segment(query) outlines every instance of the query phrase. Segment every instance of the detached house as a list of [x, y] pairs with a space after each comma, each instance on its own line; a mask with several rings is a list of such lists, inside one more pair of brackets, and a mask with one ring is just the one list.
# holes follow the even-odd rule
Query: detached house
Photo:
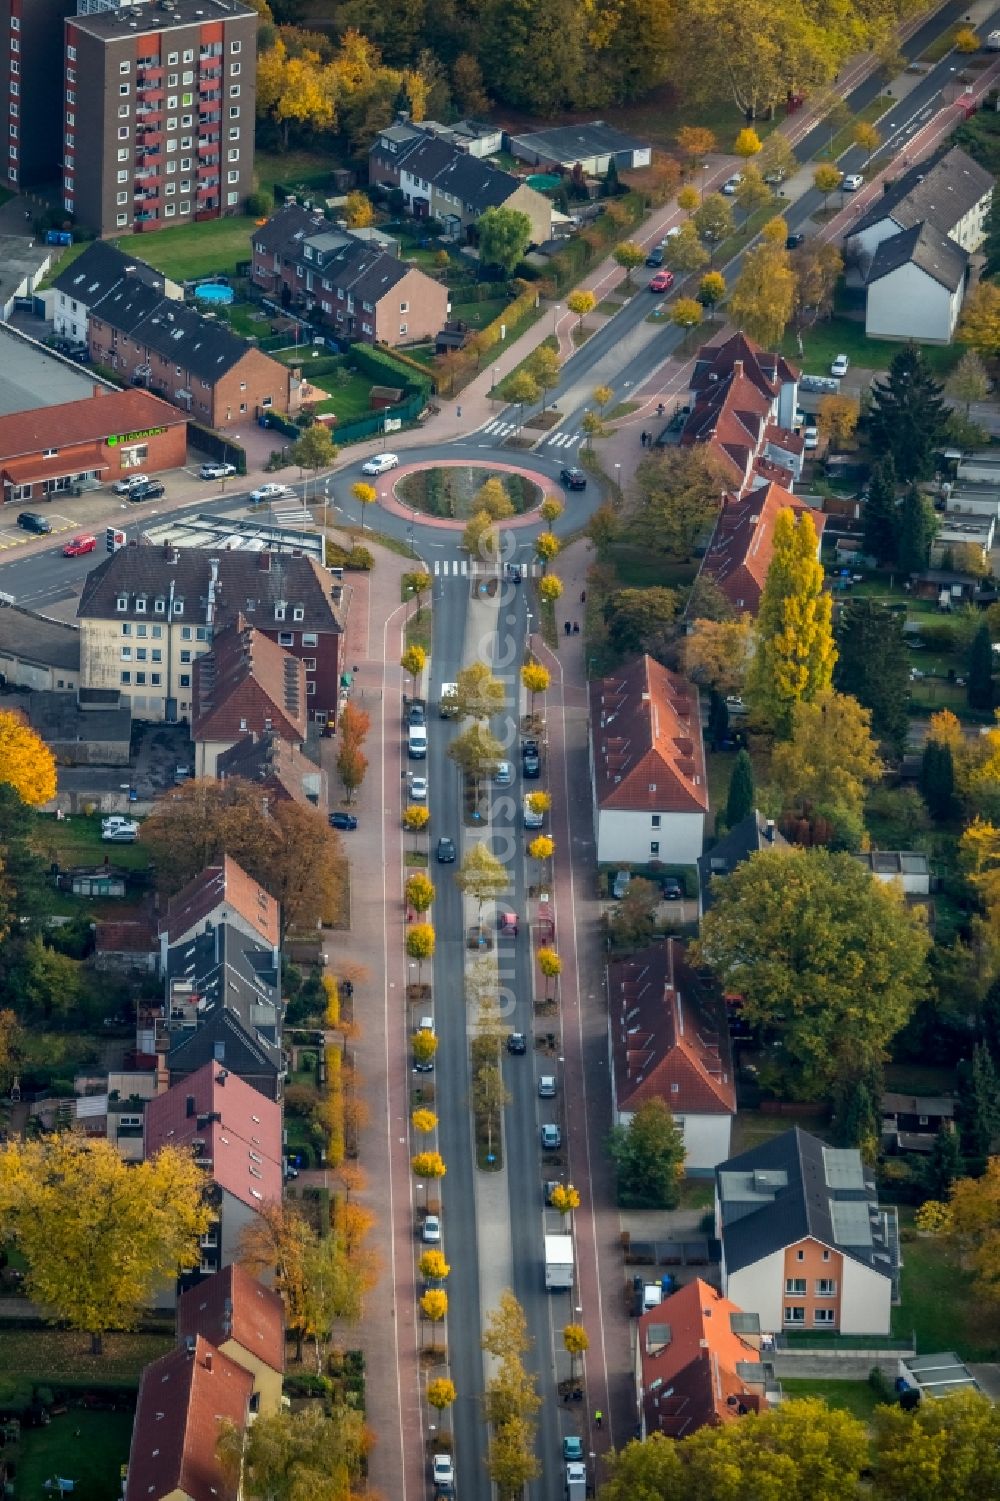
[[251, 278], [255, 285], [299, 314], [320, 315], [324, 325], [340, 338], [397, 346], [433, 338], [448, 318], [448, 289], [410, 263], [404, 262], [367, 239], [359, 237], [295, 203], [286, 203], [263, 225], [253, 230]]
[[273, 733], [299, 747], [306, 739], [308, 720], [305, 665], [249, 624], [241, 614], [234, 623], [215, 637], [211, 651], [200, 657], [195, 665], [192, 722], [197, 777], [215, 777], [219, 757], [249, 734]]
[[782, 511], [790, 510], [796, 515], [809, 511], [817, 534], [817, 555], [821, 545], [826, 516], [797, 500], [779, 484], [767, 483], [742, 494], [729, 495], [725, 498], [699, 573], [715, 583], [735, 610], [756, 615], [773, 554], [775, 524]]
[[684, 946], [671, 938], [608, 965], [609, 1036], [614, 1124], [628, 1125], [638, 1107], [656, 1097], [666, 1104], [684, 1136], [686, 1172], [693, 1174], [711, 1172], [730, 1152], [731, 1124], [736, 1111], [736, 1095], [726, 1016], [721, 1000], [685, 961]]
[[635, 1372], [637, 1411], [637, 1436], [643, 1440], [656, 1432], [674, 1439], [684, 1438], [705, 1426], [721, 1426], [753, 1412], [766, 1410], [769, 1395], [778, 1396], [779, 1389], [768, 1366], [760, 1361], [761, 1334], [759, 1316], [744, 1311], [699, 1277], [641, 1316], [638, 1322], [635, 1350]]
[[418, 218], [436, 217], [443, 225], [446, 237], [457, 241], [470, 239], [476, 222], [489, 208], [502, 207], [524, 213], [531, 223], [530, 244], [542, 244], [551, 237], [552, 207], [550, 200], [507, 171], [470, 153], [466, 148], [418, 125], [398, 122], [377, 136], [369, 152], [369, 176], [371, 183], [402, 190], [408, 211]]
[[716, 458], [732, 489], [736, 494], [775, 481], [790, 490], [803, 471], [804, 437], [795, 428], [799, 371], [780, 355], [767, 353], [740, 332], [716, 344], [703, 346], [696, 357], [691, 383], [691, 408], [680, 435], [681, 446], [706, 446]]
[[590, 690], [590, 751], [598, 863], [694, 865], [702, 852], [708, 794], [697, 687], [647, 656], [640, 656], [607, 677], [593, 681]]
[[200, 1337], [249, 1373], [253, 1380], [252, 1412], [272, 1415], [280, 1411], [284, 1368], [284, 1309], [280, 1295], [258, 1281], [238, 1263], [233, 1263], [206, 1278], [180, 1296], [177, 1303], [177, 1336], [181, 1346]]
[[824, 1330], [847, 1334], [888, 1335], [893, 1303], [897, 1301], [900, 1257], [896, 1208], [880, 1209], [874, 1179], [867, 1175], [858, 1150], [833, 1149], [797, 1127], [719, 1165], [716, 1171], [716, 1233], [722, 1245], [722, 1291], [742, 1308], [759, 1315], [762, 1329], [775, 1332], [787, 1329]]
[[221, 780], [234, 777], [255, 784], [271, 801], [291, 801], [304, 805], [318, 806], [325, 811], [329, 802], [327, 774], [296, 745], [283, 739], [272, 730], [266, 730], [258, 736], [252, 733], [242, 737], [228, 750], [219, 755], [216, 764], [216, 775]]
[[922, 162], [891, 183], [852, 226], [846, 245], [857, 259], [866, 285], [866, 332], [869, 336], [949, 342], [955, 330], [965, 293], [970, 258], [983, 245], [994, 188], [994, 176], [958, 147], [946, 147], [934, 160]]

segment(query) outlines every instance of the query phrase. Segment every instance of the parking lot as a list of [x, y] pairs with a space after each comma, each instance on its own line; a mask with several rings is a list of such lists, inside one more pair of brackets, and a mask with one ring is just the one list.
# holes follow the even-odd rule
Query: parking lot
[[[19, 546], [30, 540], [35, 540], [40, 534], [21, 529], [16, 524], [15, 516], [12, 515], [9, 523], [0, 528], [0, 551]], [[50, 523], [52, 536], [61, 532], [86, 530], [86, 524], [73, 516], [57, 511], [49, 511], [47, 507], [42, 513]]]

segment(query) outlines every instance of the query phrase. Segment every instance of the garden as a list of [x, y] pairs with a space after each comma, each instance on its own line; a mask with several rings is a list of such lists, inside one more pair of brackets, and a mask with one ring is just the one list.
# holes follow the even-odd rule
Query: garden
[[[397, 485], [397, 494], [406, 504], [423, 513], [431, 516], [467, 521], [483, 508], [482, 490], [485, 485], [496, 478], [487, 468], [457, 466], [437, 466], [406, 475]], [[501, 483], [512, 509], [508, 514], [520, 515], [540, 505], [543, 496], [539, 486], [526, 477], [518, 474], [506, 474]]]
[[120, 1492], [122, 1468], [128, 1461], [133, 1419], [132, 1411], [96, 1411], [73, 1409], [54, 1416], [47, 1425], [22, 1429], [16, 1452], [13, 1494], [31, 1501], [49, 1494], [58, 1494], [54, 1484], [56, 1478], [72, 1482], [72, 1493], [76, 1501], [104, 1501]]

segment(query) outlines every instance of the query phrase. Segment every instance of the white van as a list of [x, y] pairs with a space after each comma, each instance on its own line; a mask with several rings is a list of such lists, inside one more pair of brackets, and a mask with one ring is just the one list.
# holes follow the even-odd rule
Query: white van
[[413, 759], [426, 759], [427, 753], [427, 729], [425, 725], [409, 725], [408, 730], [408, 758]]

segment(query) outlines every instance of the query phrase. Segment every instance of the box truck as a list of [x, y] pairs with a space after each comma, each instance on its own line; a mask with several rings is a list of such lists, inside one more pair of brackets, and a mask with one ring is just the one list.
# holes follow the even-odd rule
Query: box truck
[[545, 1248], [545, 1286], [547, 1290], [567, 1290], [573, 1287], [574, 1275], [573, 1236], [566, 1234], [546, 1234], [544, 1238]]

